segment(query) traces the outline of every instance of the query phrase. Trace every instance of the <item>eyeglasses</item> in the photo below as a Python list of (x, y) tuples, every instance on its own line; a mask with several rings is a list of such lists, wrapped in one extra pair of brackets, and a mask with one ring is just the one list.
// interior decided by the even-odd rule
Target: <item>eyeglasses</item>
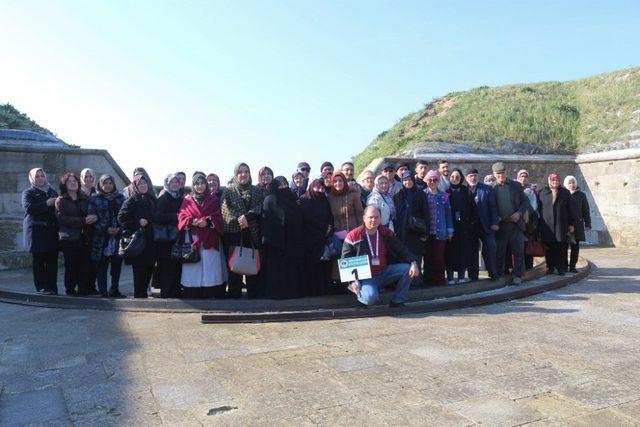
[(300, 171), (306, 172), (310, 172), (310, 168), (300, 168)]
[(432, 182), (430, 183), (437, 182), (438, 182), (438, 179), (428, 179), (427, 182)]

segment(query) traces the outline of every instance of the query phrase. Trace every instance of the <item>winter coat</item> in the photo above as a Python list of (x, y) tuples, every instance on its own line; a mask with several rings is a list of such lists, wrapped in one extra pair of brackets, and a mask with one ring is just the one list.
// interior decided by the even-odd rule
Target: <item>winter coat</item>
[[(238, 188), (234, 186), (227, 187), (222, 196), (221, 205), (221, 210), (226, 244), (231, 245), (241, 245), (241, 229), (237, 219), (244, 214), (249, 224), (250, 236), (257, 248), (261, 246), (260, 218), (265, 192), (258, 186), (252, 185), (250, 191), (251, 196), (248, 204), (245, 203)], [(242, 233), (243, 236), (249, 233)], [(244, 244), (250, 244), (245, 241)]]
[(394, 194), (394, 196), (390, 199), (387, 195), (388, 201), (383, 197), (381, 193), (374, 189), (370, 194), (367, 200), (366, 206), (371, 205), (377, 207), (380, 212), (381, 220), (382, 225), (389, 228), (394, 232), (394, 221), (396, 220), (394, 200), (397, 196), (402, 190)]
[(574, 234), (577, 242), (586, 240), (586, 235), (585, 228), (591, 228), (590, 208), (585, 193), (578, 188), (575, 192), (571, 194), (570, 203), (570, 207), (574, 220)]
[(336, 232), (344, 230), (349, 231), (357, 227), (362, 224), (364, 210), (360, 198), (359, 192), (353, 192), (349, 191), (344, 195), (335, 195), (331, 193), (327, 195), (334, 220), (334, 231)]
[[(117, 220), (118, 213), (120, 210), (125, 199), (121, 193), (118, 193), (113, 200), (109, 201), (106, 197), (97, 194), (92, 196), (89, 201), (88, 212), (89, 215), (95, 215), (99, 218), (93, 225), (92, 245), (91, 254), (91, 258), (94, 262), (98, 262), (103, 256), (104, 249), (109, 242), (111, 236), (107, 232), (107, 228), (120, 227)], [(116, 250), (115, 255), (117, 255), (117, 251), (120, 235), (114, 236)]]
[(46, 201), (50, 198), (58, 197), (57, 192), (50, 188), (47, 192), (43, 191), (35, 187), (31, 187), (23, 191), (21, 199), (22, 205), (25, 211), (25, 216), (23, 222), (23, 232), (24, 246), (25, 250), (33, 253), (50, 252), (56, 252), (58, 249), (58, 226), (54, 206), (47, 206)]
[(498, 225), (499, 221), (496, 197), (492, 187), (482, 183), (478, 183), (473, 194), (475, 211), (481, 230), (486, 234), (494, 233), (491, 229), (491, 225)]
[[(454, 231), (449, 194), (438, 190), (437, 195), (430, 195), (428, 188), (424, 192), (427, 198), (427, 203), (429, 210), (431, 207), (428, 202), (430, 196), (436, 196), (435, 212), (430, 212), (430, 218), (435, 216), (436, 240), (446, 240), (448, 235), (452, 235)], [(428, 226), (432, 225), (429, 221)], [(428, 233), (430, 232), (428, 227), (427, 229)]]
[[(399, 239), (403, 242), (416, 257), (421, 257), (425, 250), (425, 243), (430, 221), (426, 196), (423, 191), (415, 188), (414, 191), (402, 190), (394, 197), (394, 201), (397, 211), (397, 217), (395, 223), (394, 231)], [(410, 217), (421, 219), (425, 222), (427, 232), (423, 233), (419, 233), (408, 228), (409, 220)]]
[(153, 239), (153, 225), (152, 221), (156, 208), (157, 199), (153, 196), (148, 194), (134, 194), (133, 196), (125, 200), (118, 214), (118, 223), (123, 227), (123, 233), (132, 234), (141, 227), (139, 221), (143, 218), (147, 220), (148, 224), (143, 228), (145, 237), (145, 248), (142, 254), (134, 258), (126, 259), (127, 264), (136, 265), (145, 265), (150, 266), (154, 264), (155, 260), (155, 243)]
[[(175, 227), (177, 232), (178, 215), (184, 196), (182, 195), (176, 198), (172, 197), (170, 193), (164, 191), (158, 198), (153, 218), (154, 226), (160, 225), (163, 226), (171, 226)], [(171, 246), (172, 248), (174, 242), (156, 242), (158, 254), (158, 257), (163, 259), (170, 258)]]
[(56, 216), (59, 226), (59, 232), (60, 246), (79, 245), (90, 245), (90, 234), (88, 230), (92, 227), (86, 224), (86, 217), (88, 214), (88, 209), (89, 199), (83, 192), (79, 191), (75, 201), (67, 194), (62, 195), (57, 198), (55, 204)]
[(558, 188), (555, 203), (553, 201), (552, 191), (549, 187), (545, 187), (540, 192), (538, 196), (539, 222), (539, 231), (543, 242), (567, 242), (568, 227), (574, 224), (574, 220), (573, 213), (570, 209), (570, 200), (571, 196), (569, 191), (562, 187)]

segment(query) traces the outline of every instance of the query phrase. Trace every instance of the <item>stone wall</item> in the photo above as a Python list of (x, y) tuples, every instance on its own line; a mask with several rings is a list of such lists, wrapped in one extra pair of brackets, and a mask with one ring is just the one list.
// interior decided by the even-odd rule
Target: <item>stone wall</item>
[(97, 176), (106, 173), (113, 175), (119, 188), (128, 185), (129, 181), (126, 175), (106, 150), (83, 149), (67, 147), (21, 147), (0, 145), (0, 253), (11, 259), (20, 260), (16, 255), (23, 249), (22, 238), (22, 221), (24, 213), (21, 203), (21, 194), (23, 190), (29, 187), (28, 174), (29, 170), (36, 167), (42, 167), (47, 174), (49, 181), (56, 190), (59, 177), (67, 171), (72, 171), (78, 173), (85, 167), (93, 168)]
[(590, 206), (592, 222), (592, 231), (587, 234), (588, 243), (593, 244), (623, 246), (640, 246), (640, 235), (636, 224), (640, 218), (640, 149), (631, 149), (576, 156), (552, 155), (495, 155), (473, 154), (435, 153), (426, 154), (418, 153), (412, 158), (389, 157), (376, 159), (366, 168), (379, 174), (379, 167), (383, 161), (391, 161), (395, 163), (407, 162), (413, 170), (418, 159), (427, 160), (430, 169), (437, 169), (439, 159), (447, 159), (451, 167), (459, 167), (464, 171), (473, 167), (477, 168), (481, 177), (491, 173), (491, 165), (497, 161), (505, 162), (510, 177), (515, 178), (518, 170), (523, 168), (529, 170), (531, 183), (536, 183), (541, 187), (546, 185), (548, 173), (555, 171), (563, 177), (574, 174), (580, 188), (586, 193)]

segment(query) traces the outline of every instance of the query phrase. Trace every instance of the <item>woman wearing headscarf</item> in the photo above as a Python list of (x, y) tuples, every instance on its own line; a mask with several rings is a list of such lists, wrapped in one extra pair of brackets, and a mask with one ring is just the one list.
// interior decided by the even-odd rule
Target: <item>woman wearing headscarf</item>
[(156, 199), (150, 192), (150, 186), (143, 173), (139, 173), (134, 176), (131, 186), (132, 194), (123, 204), (118, 214), (118, 221), (123, 229), (123, 234), (131, 235), (139, 229), (143, 230), (145, 237), (145, 247), (141, 254), (135, 257), (125, 259), (125, 263), (132, 266), (135, 298), (148, 298), (147, 290), (153, 273), (154, 268), (156, 247), (153, 238), (153, 227), (152, 222), (156, 207)]
[(45, 172), (42, 168), (35, 168), (30, 170), (28, 177), (31, 186), (22, 192), (21, 201), (22, 206), (25, 211), (25, 216), (23, 222), (23, 236), (25, 250), (31, 253), (34, 284), (37, 292), (49, 295), (57, 294), (58, 244), (58, 226), (55, 214), (55, 201), (58, 196), (57, 192), (49, 185)]
[[(397, 236), (409, 249), (414, 254), (415, 258), (421, 261), (425, 251), (425, 244), (427, 237), (427, 232), (429, 221), (429, 214), (425, 192), (419, 190), (415, 182), (415, 177), (410, 171), (404, 171), (401, 176), (401, 181), (404, 187), (394, 197), (394, 204), (396, 208), (395, 232)], [(424, 229), (419, 228), (424, 225)]]
[[(165, 238), (170, 236), (173, 231), (177, 236), (178, 217), (178, 213), (183, 202), (184, 196), (180, 190), (180, 181), (176, 174), (172, 173), (166, 176), (163, 183), (163, 189), (157, 200), (156, 209), (153, 216), (153, 226), (156, 231), (162, 230)], [(160, 294), (161, 298), (178, 298), (180, 291), (180, 280), (181, 264), (176, 260), (171, 257), (171, 249), (176, 240), (165, 240), (161, 241), (156, 241), (156, 248), (157, 260), (154, 275), (156, 281), (155, 285), (161, 289)]]
[(446, 285), (445, 272), (445, 253), (447, 241), (452, 239), (454, 231), (449, 194), (439, 190), (440, 173), (435, 170), (430, 170), (426, 176), (427, 189), (425, 191), (429, 213), (428, 234), (426, 249), (427, 257), (425, 257), (425, 276), (426, 282), (435, 285)]
[(274, 174), (271, 168), (264, 166), (259, 169), (258, 176), (258, 186), (262, 191), (265, 197), (269, 194), (270, 189), (270, 185), (274, 178)]
[[(451, 241), (447, 244), (446, 253), (447, 277), (449, 285), (468, 282), (470, 280), (464, 276), (469, 268), (472, 257), (471, 251), (472, 247), (473, 230), (478, 221), (475, 211), (473, 196), (468, 187), (464, 185), (464, 176), (462, 171), (458, 168), (454, 168), (451, 172), (449, 177), (450, 183), (448, 191), (451, 208), (454, 231)], [(457, 272), (457, 278), (453, 277), (455, 272)]]
[(185, 186), (186, 188), (186, 173), (182, 171), (180, 171), (175, 173), (175, 175), (178, 180), (180, 184), (180, 189), (179, 191), (183, 197), (186, 193)]
[[(96, 193), (95, 182), (96, 177), (93, 169), (89, 168), (84, 168), (80, 173), (80, 178), (81, 190), (89, 199)], [(97, 273), (95, 264), (91, 263), (89, 266), (88, 281), (88, 293), (99, 293), (96, 289), (96, 279)], [(85, 231), (88, 233), (87, 238), (90, 242), (92, 239), (93, 228), (90, 228)]]
[(301, 297), (304, 277), (304, 224), (302, 214), (297, 202), (297, 197), (291, 190), (285, 177), (279, 176), (272, 181), (269, 194), (264, 200), (262, 209), (261, 224), (264, 266), (262, 281), (266, 298), (277, 299)]
[(298, 200), (302, 195), (306, 193), (307, 189), (307, 185), (308, 179), (306, 179), (302, 171), (297, 171), (292, 174), (292, 181), (290, 185), (291, 190), (292, 190), (296, 197)]
[(192, 247), (198, 251), (200, 256), (200, 262), (183, 264), (181, 281), (183, 288), (183, 297), (188, 299), (199, 298), (224, 298), (225, 294), (224, 284), (227, 279), (227, 271), (225, 265), (225, 258), (222, 253), (221, 240), (223, 229), (220, 205), (218, 198), (210, 193), (205, 174), (201, 172), (195, 172), (192, 179), (192, 193), (186, 196), (183, 201), (178, 216), (178, 226), (180, 231), (185, 237), (185, 242), (192, 238)]
[[(238, 163), (234, 169), (233, 185), (227, 188), (223, 196), (222, 209), (224, 236), (223, 240), (227, 249), (225, 253), (229, 254), (233, 246), (243, 246), (248, 247), (252, 245), (259, 249), (261, 248), (260, 218), (264, 194), (260, 188), (252, 185), (251, 175), (249, 167), (246, 163)], [(229, 271), (229, 279), (227, 296), (233, 298), (240, 298), (242, 294), (242, 276)], [(248, 298), (256, 298), (262, 296), (262, 291), (259, 287), (259, 276), (245, 276)]]
[(579, 254), (579, 242), (586, 240), (586, 231), (591, 229), (590, 207), (585, 193), (580, 190), (577, 184), (577, 179), (573, 176), (567, 176), (564, 180), (564, 187), (568, 189), (571, 195), (570, 202), (570, 208), (573, 213), (574, 225), (573, 241), (571, 241), (570, 248), (569, 271), (577, 274), (576, 266)]
[(80, 174), (81, 191), (83, 191), (87, 197), (91, 197), (92, 195), (96, 193), (95, 182), (95, 174), (93, 169), (89, 168), (83, 168)]
[(80, 189), (80, 181), (75, 174), (70, 172), (64, 174), (60, 180), (60, 196), (56, 199), (55, 206), (59, 229), (60, 248), (63, 253), (65, 270), (64, 279), (65, 290), (67, 295), (88, 295), (96, 293), (89, 281), (90, 273), (89, 269), (90, 265), (91, 243), (88, 231), (91, 225), (97, 221), (97, 215), (88, 215), (88, 207), (89, 199)]
[[(344, 241), (348, 232), (363, 224), (364, 209), (360, 200), (360, 195), (358, 191), (350, 191), (348, 186), (346, 177), (342, 172), (336, 171), (331, 175), (330, 186), (330, 192), (327, 197), (330, 205), (334, 221), (334, 226), (333, 231), (337, 238)], [(332, 277), (334, 281), (338, 281), (339, 277), (339, 272), (334, 258), (332, 261)]]
[(396, 218), (396, 208), (394, 204), (393, 197), (389, 191), (389, 181), (387, 177), (383, 175), (378, 175), (374, 181), (374, 187), (367, 199), (367, 205), (373, 205), (379, 209), (381, 216), (381, 225), (390, 228), (393, 232), (394, 228), (394, 221)]
[(324, 250), (325, 243), (333, 230), (334, 221), (330, 205), (327, 198), (324, 180), (320, 177), (311, 181), (307, 191), (298, 201), (304, 222), (304, 234), (305, 276), (302, 292), (306, 296), (328, 295), (331, 291), (331, 265), (329, 260), (321, 260)]
[(556, 270), (559, 275), (564, 275), (567, 269), (567, 250), (568, 234), (574, 232), (574, 212), (570, 207), (571, 193), (560, 185), (560, 176), (556, 173), (551, 173), (548, 177), (548, 185), (539, 192), (538, 200), (539, 218), (539, 231), (543, 242), (545, 242), (548, 248), (545, 255), (547, 266), (547, 274), (551, 274)]
[[(145, 168), (141, 167), (136, 167), (133, 172), (133, 176), (140, 175), (144, 177), (148, 187), (147, 195), (155, 198), (156, 194), (151, 180)], [(133, 187), (133, 180), (132, 183), (124, 188), (122, 192), (126, 200), (127, 199), (134, 195), (135, 191)], [(184, 191), (184, 186), (182, 188)]]
[(207, 174), (207, 182), (209, 190), (211, 194), (216, 196), (220, 200), (222, 200), (222, 196), (223, 192), (226, 188), (221, 186), (221, 181), (217, 174), (213, 173)]
[[(118, 250), (121, 228), (117, 221), (117, 216), (124, 202), (124, 196), (117, 190), (114, 178), (106, 173), (99, 178), (96, 188), (96, 193), (89, 199), (88, 214), (97, 216), (97, 220), (93, 225), (91, 253), (91, 259), (96, 268), (96, 272), (99, 294), (104, 297), (124, 298), (119, 289), (119, 281), (121, 273), (122, 257), (118, 255)], [(110, 265), (111, 286), (107, 290), (107, 273)]]

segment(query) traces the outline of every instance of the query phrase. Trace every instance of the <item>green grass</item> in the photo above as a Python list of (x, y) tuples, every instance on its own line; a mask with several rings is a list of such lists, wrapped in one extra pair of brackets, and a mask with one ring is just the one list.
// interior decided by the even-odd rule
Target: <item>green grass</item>
[(34, 121), (29, 118), (26, 114), (22, 113), (10, 104), (0, 104), (0, 128), (11, 129), (30, 130), (53, 135), (49, 130), (40, 126)]
[(354, 157), (355, 168), (360, 171), (375, 158), (397, 154), (401, 150), (423, 141), (438, 141), (487, 148), (505, 139), (534, 145), (548, 153), (570, 153), (600, 151), (610, 148), (612, 144), (629, 138), (629, 133), (640, 130), (640, 67), (637, 67), (568, 82), (550, 82), (510, 85), (492, 88), (483, 87), (464, 92), (451, 93), (428, 104), (422, 110), (409, 114), (401, 119), (390, 129), (382, 133), (361, 153)]

